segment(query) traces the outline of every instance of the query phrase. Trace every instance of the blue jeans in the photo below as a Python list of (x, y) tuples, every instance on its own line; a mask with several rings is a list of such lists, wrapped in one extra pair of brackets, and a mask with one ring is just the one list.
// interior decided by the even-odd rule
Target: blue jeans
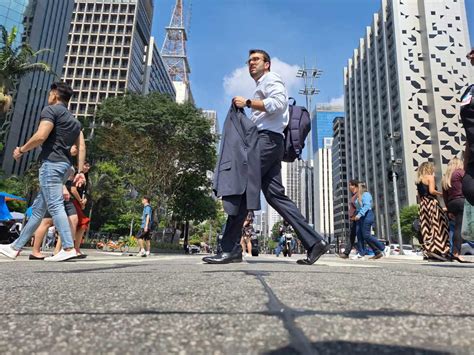
[(373, 211), (369, 210), (366, 215), (360, 218), (357, 222), (357, 236), (359, 244), (362, 248), (359, 251), (360, 255), (363, 256), (367, 253), (363, 245), (364, 241), (366, 242), (376, 255), (384, 250), (384, 245), (378, 239), (371, 235), (371, 228), (375, 221), (375, 217)]
[(22, 230), (20, 236), (12, 243), (12, 248), (19, 251), (31, 238), (40, 224), (46, 212), (49, 211), (52, 217), (54, 224), (60, 235), (63, 249), (72, 248), (74, 245), (71, 230), (64, 206), (63, 189), (63, 184), (68, 179), (70, 164), (65, 162), (56, 162), (44, 161), (39, 170), (39, 180), (40, 190), (32, 206), (32, 214), (26, 225)]

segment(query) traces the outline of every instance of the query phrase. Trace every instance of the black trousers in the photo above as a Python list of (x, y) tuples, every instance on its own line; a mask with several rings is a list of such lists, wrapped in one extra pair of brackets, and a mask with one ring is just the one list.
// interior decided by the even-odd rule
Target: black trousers
[[(274, 208), (293, 228), (307, 251), (316, 243), (324, 239), (311, 228), (303, 216), (294, 203), (285, 194), (284, 188), (282, 184), (281, 173), (281, 161), (284, 153), (283, 136), (280, 134), (262, 130), (259, 134), (259, 145), (261, 160), (262, 190), (268, 204)], [(241, 230), (247, 213), (245, 196), (241, 201), (239, 211), (237, 215), (228, 217), (222, 240), (222, 251), (229, 252), (236, 248), (240, 247)]]
[(345, 249), (344, 254), (349, 255), (351, 251), (355, 244), (356, 234), (357, 229), (356, 227), (356, 223), (355, 221), (351, 221), (350, 224), (350, 232), (349, 237), (345, 246)]
[(447, 205), (447, 209), (449, 213), (452, 213), (455, 217), (455, 226), (453, 238), (453, 254), (459, 254), (461, 250), (462, 242), (462, 234), (461, 236), (464, 207), (464, 198), (459, 198), (449, 202)]
[(472, 163), (471, 163), (467, 165), (464, 177), (463, 176), (462, 186), (463, 194), (466, 200), (472, 205), (474, 205), (474, 164)]

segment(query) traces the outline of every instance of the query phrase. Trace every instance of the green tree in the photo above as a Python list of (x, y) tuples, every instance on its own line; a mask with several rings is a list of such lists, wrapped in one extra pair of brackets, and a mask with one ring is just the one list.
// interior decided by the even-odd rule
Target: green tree
[(204, 174), (207, 170), (212, 170), (215, 162), (215, 150), (214, 146), (215, 138), (210, 132), (210, 124), (194, 106), (190, 104), (181, 105), (174, 102), (166, 95), (154, 93), (146, 96), (133, 94), (107, 99), (99, 108), (97, 116), (99, 120), (114, 126), (105, 125), (98, 133), (99, 155), (110, 157), (118, 163), (124, 171), (132, 176), (134, 184), (141, 193), (156, 196), (159, 200), (159, 204), (165, 206), (182, 187), (183, 183), (186, 178), (185, 173)]
[[(400, 210), (400, 217), (401, 231), (403, 243), (411, 243), (415, 236), (415, 232), (412, 227), (414, 220), (419, 217), (419, 209), (418, 205), (412, 205), (404, 207)], [(394, 223), (392, 226), (393, 232), (398, 233), (397, 223)]]
[(0, 25), (0, 117), (0, 151), (3, 151), (3, 143), (9, 128), (9, 122), (6, 114), (11, 107), (12, 101), (12, 92), (20, 79), (27, 74), (36, 71), (51, 72), (50, 66), (46, 63), (41, 61), (33, 62), (40, 54), (51, 50), (47, 49), (41, 49), (37, 51), (33, 50), (31, 46), (27, 43), (23, 43), (18, 46), (14, 46), (19, 32), (15, 26), (9, 33), (4, 26)]
[(89, 173), (88, 187), (90, 196), (89, 207), (89, 214), (91, 217), (91, 229), (114, 233), (127, 234), (132, 219), (138, 220), (140, 218), (139, 207), (139, 201), (133, 200), (128, 197), (127, 182), (128, 178), (115, 162), (107, 161), (102, 161), (95, 164)]
[(271, 239), (278, 242), (280, 237), (280, 233), (279, 228), (280, 228), (281, 222), (278, 222), (273, 225), (271, 233)]
[(141, 195), (149, 195), (156, 210), (166, 211), (162, 219), (167, 226), (171, 221), (171, 216), (182, 220), (200, 222), (215, 216), (216, 203), (210, 198), (210, 188), (206, 173), (214, 168), (215, 160), (215, 137), (211, 134), (209, 121), (192, 104), (176, 104), (169, 96), (155, 93), (146, 96), (130, 94), (105, 100), (98, 109), (97, 119), (104, 124), (97, 130), (97, 136), (93, 146), (94, 158), (99, 160), (106, 159), (114, 162), (127, 177), (127, 181), (131, 183)]

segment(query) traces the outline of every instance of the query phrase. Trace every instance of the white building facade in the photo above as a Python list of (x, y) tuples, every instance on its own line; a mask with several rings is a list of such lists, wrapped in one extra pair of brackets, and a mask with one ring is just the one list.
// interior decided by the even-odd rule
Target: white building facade
[[(445, 166), (454, 156), (459, 156), (463, 149), (463, 131), (459, 118), (458, 98), (470, 81), (470, 68), (465, 57), (470, 48), (465, 5), (463, 0), (383, 0), (380, 12), (374, 15), (372, 25), (366, 29), (344, 71), (347, 155), (348, 173), (350, 177), (366, 181), (374, 199), (377, 235), (388, 239), (394, 234), (392, 227), (395, 221), (395, 203), (392, 183), (388, 178), (388, 172), (395, 168), (399, 176), (397, 185), (400, 207), (416, 204), (416, 190), (415, 181), (416, 171), (420, 164), (430, 160), (436, 165), (436, 175), (439, 181)], [(390, 156), (390, 145), (393, 141), (395, 159), (400, 159), (393, 168)], [(393, 133), (401, 139), (388, 139)]]
[(316, 193), (314, 206), (315, 216), (315, 230), (324, 236), (326, 240), (331, 240), (334, 235), (334, 222), (333, 217), (334, 213), (333, 196), (332, 165), (332, 149), (333, 137), (325, 137), (323, 140), (323, 146), (316, 151), (314, 162), (314, 184)]

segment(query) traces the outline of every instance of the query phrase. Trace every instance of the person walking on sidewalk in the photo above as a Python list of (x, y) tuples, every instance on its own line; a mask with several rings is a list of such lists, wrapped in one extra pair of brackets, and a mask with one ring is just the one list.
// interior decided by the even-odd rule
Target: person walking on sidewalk
[[(296, 262), (302, 265), (310, 265), (316, 262), (329, 249), (329, 245), (323, 239), (307, 222), (294, 203), (285, 194), (281, 176), (281, 163), (284, 152), (284, 131), (289, 121), (288, 94), (284, 83), (279, 75), (271, 71), (271, 60), (269, 55), (266, 51), (259, 49), (249, 50), (249, 57), (247, 63), (250, 75), (256, 81), (256, 87), (252, 99), (239, 96), (233, 98), (233, 104), (238, 108), (251, 108), (251, 120), (257, 125), (261, 167), (261, 187), (267, 201), (294, 229), (307, 251), (307, 257)], [(216, 255), (202, 258), (204, 262), (212, 264), (223, 264), (242, 261), (242, 249), (240, 245), (241, 229), (247, 213), (245, 201), (241, 201), (237, 216), (228, 216), (226, 227), (222, 240), (222, 246), (223, 252)]]
[[(150, 203), (150, 199), (148, 196), (144, 196), (142, 200), (142, 204), (144, 205), (142, 216), (141, 228), (138, 234), (138, 241), (140, 250), (137, 256), (145, 257), (150, 255), (151, 243), (151, 237), (152, 215), (152, 209)], [(146, 251), (145, 248), (145, 243), (146, 245)]]
[(423, 252), (425, 259), (431, 259), (443, 261), (449, 261), (450, 247), (449, 238), (448, 219), (446, 214), (438, 201), (437, 197), (443, 195), (442, 192), (437, 191), (434, 172), (436, 171), (432, 162), (424, 162), (418, 168), (416, 181), (420, 207), (419, 210), (419, 215), (423, 245)]
[[(360, 248), (356, 245), (356, 223), (353, 219), (356, 214), (356, 209), (355, 202), (357, 198), (357, 192), (359, 181), (355, 180), (350, 180), (349, 185), (349, 189), (351, 193), (351, 198), (349, 202), (349, 212), (350, 228), (350, 232), (348, 240), (343, 253), (337, 254), (344, 259), (348, 259), (351, 252), (354, 246), (356, 246), (356, 250)], [(356, 251), (359, 252), (359, 250)]]
[(372, 209), (372, 203), (373, 199), (371, 194), (369, 193), (366, 185), (363, 181), (358, 184), (357, 199), (355, 200), (356, 210), (356, 215), (352, 218), (356, 222), (357, 232), (357, 237), (359, 241), (359, 248), (361, 249), (355, 259), (361, 259), (365, 257), (366, 251), (363, 242), (365, 242), (373, 251), (375, 255), (369, 258), (374, 260), (383, 257), (383, 253), (385, 246), (371, 233), (373, 225), (375, 221), (375, 216)]
[[(68, 84), (61, 82), (55, 82), (51, 86), (48, 98), (48, 104), (41, 113), (38, 129), (25, 145), (14, 149), (13, 158), (18, 161), (27, 152), (41, 145), (42, 149), (39, 159), (42, 163), (39, 172), (39, 178), (40, 190), (32, 206), (32, 215), (28, 222), (22, 230), (20, 236), (10, 245), (0, 245), (0, 253), (12, 259), (16, 258), (21, 250), (31, 238), (39, 226), (46, 212), (49, 211), (62, 240), (62, 250), (54, 256), (45, 258), (45, 261), (63, 261), (76, 257), (71, 230), (64, 206), (63, 185), (67, 178), (72, 164), (72, 159), (70, 151), (73, 144), (77, 145), (79, 152), (78, 158), (79, 162), (78, 166), (82, 167), (85, 159), (85, 146), (80, 123), (67, 108), (68, 103), (73, 94), (73, 90)], [(85, 178), (80, 170), (73, 183), (81, 185)]]

